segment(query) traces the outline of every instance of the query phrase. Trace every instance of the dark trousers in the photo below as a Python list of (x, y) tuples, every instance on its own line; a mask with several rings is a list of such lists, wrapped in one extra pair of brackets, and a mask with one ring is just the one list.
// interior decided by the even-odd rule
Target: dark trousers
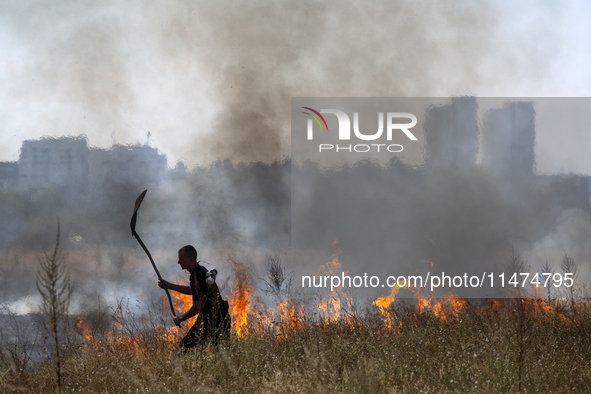
[(215, 345), (221, 340), (230, 338), (231, 319), (229, 315), (220, 316), (216, 319), (211, 316), (200, 316), (179, 344), (179, 348), (184, 349), (188, 349), (200, 345), (211, 343)]

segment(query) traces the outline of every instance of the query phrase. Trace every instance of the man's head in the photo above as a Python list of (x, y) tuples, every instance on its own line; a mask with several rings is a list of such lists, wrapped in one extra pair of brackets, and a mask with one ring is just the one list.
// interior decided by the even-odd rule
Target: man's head
[(192, 270), (197, 264), (196, 260), (197, 258), (197, 252), (195, 248), (191, 245), (187, 245), (179, 249), (178, 254), (178, 263), (182, 269), (187, 270)]

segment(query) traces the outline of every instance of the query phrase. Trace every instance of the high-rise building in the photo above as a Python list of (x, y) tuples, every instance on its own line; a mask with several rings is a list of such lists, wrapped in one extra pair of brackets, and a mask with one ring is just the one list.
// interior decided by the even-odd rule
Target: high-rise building
[(46, 138), (38, 140), (27, 140), (23, 142), (20, 153), (18, 165), (19, 177), (18, 188), (23, 190), (43, 188), (55, 185), (80, 187), (84, 188), (88, 175), (88, 151), (86, 138), (79, 138), (66, 137), (62, 138)]
[(107, 189), (119, 189), (136, 185), (153, 185), (166, 176), (167, 170), (166, 157), (156, 149), (146, 145), (114, 145), (111, 149), (89, 148), (86, 139), (66, 137), (57, 139), (51, 138), (24, 141), (21, 150), (18, 164), (15, 163), (18, 173), (18, 190), (25, 191), (56, 186), (65, 187), (78, 195), (90, 193), (92, 199), (97, 194), (104, 194)]
[(431, 107), (427, 111), (424, 127), (426, 141), (425, 162), (428, 169), (435, 170), (446, 170), (455, 172), (468, 170), (475, 166), (478, 152), (479, 136), (477, 113), (477, 103), (475, 97), (461, 97), (452, 99), (449, 105)]
[(12, 189), (16, 187), (18, 180), (18, 162), (0, 162), (0, 191), (4, 191)]
[(531, 178), (535, 169), (535, 110), (532, 102), (509, 102), (502, 108), (488, 110), (483, 119), (483, 148), (482, 165), (492, 175), (509, 180), (518, 181)]
[(146, 145), (115, 145), (107, 150), (94, 148), (90, 150), (89, 155), (90, 171), (89, 180), (92, 185), (99, 185), (112, 180), (134, 183), (140, 181), (144, 181), (160, 179), (166, 175), (167, 167), (166, 157), (159, 153), (157, 149)]
[(146, 145), (114, 145), (109, 150), (92, 148), (89, 153), (89, 178), (88, 187), (89, 197), (95, 204), (108, 203), (114, 199), (120, 198), (128, 192), (138, 193), (147, 188), (155, 187), (167, 174), (167, 165), (166, 156), (159, 153), (157, 149)]

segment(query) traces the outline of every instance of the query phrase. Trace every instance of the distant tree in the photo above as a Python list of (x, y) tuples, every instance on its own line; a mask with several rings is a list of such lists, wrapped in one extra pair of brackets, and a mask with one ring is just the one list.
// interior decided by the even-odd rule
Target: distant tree
[[(529, 267), (526, 260), (524, 260), (522, 256), (513, 249), (511, 253), (508, 257), (505, 267), (505, 272), (509, 281), (515, 274), (516, 276), (517, 282), (521, 282), (521, 278), (520, 274), (523, 273), (529, 272)], [(517, 286), (509, 285), (510, 292), (514, 294), (510, 295), (513, 297), (521, 297), (522, 291), (521, 283)]]
[(276, 255), (268, 254), (265, 258), (265, 262), (266, 276), (263, 280), (267, 286), (267, 288), (262, 290), (266, 293), (276, 297), (279, 302), (289, 294), (291, 287), (291, 274), (287, 273), (286, 269), (282, 264), (280, 258)]
[(572, 280), (572, 286), (567, 288), (567, 290), (571, 304), (574, 308), (575, 303), (574, 299), (575, 293), (575, 289), (576, 281), (578, 277), (578, 265), (572, 257), (567, 255), (566, 251), (564, 255), (561, 262), (561, 268), (563, 275), (569, 273)]
[(72, 289), (69, 272), (67, 268), (65, 258), (60, 247), (60, 225), (58, 220), (56, 246), (51, 254), (44, 251), (44, 253), (40, 260), (36, 281), (37, 288), (40, 293), (42, 298), (41, 311), (46, 317), (44, 321), (44, 327), (53, 341), (56, 379), (56, 392), (61, 393), (61, 370), (60, 337), (67, 327), (68, 313)]
[(521, 391), (523, 384), (523, 376), (525, 369), (525, 365), (526, 351), (531, 340), (529, 333), (532, 325), (532, 321), (527, 309), (529, 304), (523, 296), (521, 289), (521, 273), (529, 272), (529, 267), (526, 262), (520, 254), (513, 249), (507, 260), (505, 271), (509, 279), (516, 274), (518, 284), (516, 287), (510, 285), (513, 294), (509, 304), (514, 328), (516, 345), (517, 349), (516, 354), (517, 358), (516, 363), (518, 367), (518, 391)]
[[(542, 266), (542, 273), (545, 274), (550, 274), (550, 279), (551, 279), (554, 272), (552, 268), (549, 264), (547, 260), (544, 266)], [(551, 280), (547, 282), (550, 284), (544, 289), (546, 289), (547, 301), (551, 303), (552, 297), (551, 291), (552, 287), (552, 283)], [(543, 276), (543, 279), (545, 283), (546, 276)]]
[(29, 319), (24, 319), (20, 317), (5, 303), (0, 303), (0, 315), (8, 326), (7, 335), (13, 339), (9, 342), (4, 340), (4, 332), (0, 328), (0, 365), (2, 365), (2, 358), (8, 356), (9, 362), (6, 360), (20, 379), (32, 358), (36, 348), (38, 335), (37, 331), (33, 332), (33, 329)]

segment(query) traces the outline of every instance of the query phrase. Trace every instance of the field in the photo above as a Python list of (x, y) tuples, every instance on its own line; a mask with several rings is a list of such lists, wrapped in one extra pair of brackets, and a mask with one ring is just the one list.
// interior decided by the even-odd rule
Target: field
[[(73, 322), (64, 340), (61, 368), (63, 392), (90, 392), (129, 393), (133, 392), (210, 393), (319, 393), (340, 392), (363, 393), (508, 393), (520, 391), (549, 393), (588, 392), (591, 385), (591, 303), (585, 299), (561, 299), (548, 302), (542, 299), (469, 300), (450, 299), (413, 302), (393, 301), (358, 311), (350, 305), (327, 314), (318, 309), (311, 311), (291, 299), (281, 303), (275, 313), (253, 305), (242, 315), (234, 313), (233, 339), (215, 347), (209, 346), (184, 354), (177, 353), (175, 342), (179, 335), (162, 325), (165, 312), (150, 312), (146, 317), (136, 318), (121, 304), (103, 314), (95, 312)], [(54, 391), (56, 378), (52, 359), (33, 362), (22, 371), (18, 369), (19, 354), (14, 344), (4, 343), (1, 361), (0, 391), (43, 393)]]

